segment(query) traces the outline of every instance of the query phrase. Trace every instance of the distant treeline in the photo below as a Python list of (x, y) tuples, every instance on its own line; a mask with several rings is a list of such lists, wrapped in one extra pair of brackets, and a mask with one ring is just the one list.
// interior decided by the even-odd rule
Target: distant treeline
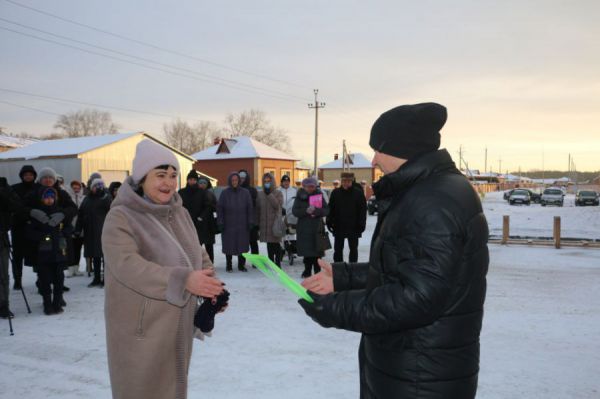
[[(590, 172), (573, 172), (553, 170), (547, 170), (543, 172), (539, 171), (521, 172), (521, 175), (527, 177), (537, 179), (545, 178), (548, 179), (552, 178), (571, 177), (576, 178), (577, 181), (584, 181), (591, 180), (599, 176), (600, 176), (600, 171)], [(510, 173), (517, 175), (520, 173), (518, 171)]]

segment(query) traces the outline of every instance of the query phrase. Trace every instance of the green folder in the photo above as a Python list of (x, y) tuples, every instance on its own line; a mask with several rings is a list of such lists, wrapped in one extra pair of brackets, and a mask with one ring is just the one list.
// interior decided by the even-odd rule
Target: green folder
[(267, 256), (248, 253), (244, 253), (243, 256), (269, 278), (277, 282), (301, 298), (310, 303), (314, 302), (304, 287), (294, 280), (286, 273), (269, 259)]

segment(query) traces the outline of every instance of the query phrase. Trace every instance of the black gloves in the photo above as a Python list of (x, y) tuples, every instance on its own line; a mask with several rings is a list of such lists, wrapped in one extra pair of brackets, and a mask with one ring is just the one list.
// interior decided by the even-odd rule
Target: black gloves
[(214, 327), (214, 319), (216, 314), (226, 306), (227, 306), (230, 294), (227, 290), (225, 290), (216, 298), (216, 302), (214, 305), (211, 299), (205, 298), (195, 314), (194, 325), (204, 333), (207, 333), (212, 331)]
[(314, 301), (312, 304), (303, 299), (298, 300), (298, 302), (305, 312), (310, 317), (317, 323), (323, 327), (327, 328), (334, 327), (331, 319), (325, 312), (325, 305), (330, 299), (333, 295), (321, 295), (310, 291), (307, 292)]

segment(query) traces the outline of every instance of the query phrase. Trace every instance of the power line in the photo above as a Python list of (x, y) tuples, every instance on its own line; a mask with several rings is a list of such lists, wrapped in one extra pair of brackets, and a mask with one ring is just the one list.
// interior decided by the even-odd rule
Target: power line
[[(206, 81), (218, 84), (222, 84), (228, 87), (239, 88), (235, 86), (240, 86), (244, 88), (254, 90), (259, 94), (264, 94), (268, 93), (280, 97), (287, 97), (300, 100), (305, 101), (305, 98), (255, 86), (243, 83), (220, 78), (216, 76), (203, 73), (169, 64), (164, 63), (151, 59), (134, 55), (94, 44), (43, 30), (24, 24), (6, 19), (0, 17), (0, 21), (15, 25), (64, 40), (69, 41), (123, 56), (137, 60), (188, 73), (200, 76)], [(23, 32), (10, 30), (15, 33), (26, 34)], [(81, 50), (78, 46), (71, 46), (71, 47)], [(41, 39), (33, 35), (28, 36)], [(211, 80), (218, 81), (213, 82)], [(11, 29), (3, 28), (9, 30)]]
[(224, 69), (256, 77), (278, 83), (280, 83), (304, 89), (308, 89), (308, 87), (300, 85), (296, 83), (280, 79), (273, 78), (268, 76), (218, 63), (202, 58), (194, 56), (135, 39), (86, 24), (54, 14), (29, 6), (17, 2), (12, 0), (4, 0), (7, 2), (19, 7), (27, 9), (43, 15), (47, 16), (72, 24), (89, 29), (143, 46), (151, 48), (196, 61)]
[(21, 95), (40, 98), (55, 101), (96, 107), (116, 110), (134, 113), (144, 114), (149, 115), (161, 117), (177, 118), (186, 119), (193, 119), (199, 121), (202, 119), (192, 118), (184, 118), (180, 116), (153, 112), (134, 109), (102, 104), (86, 102), (50, 96), (38, 94), (31, 93), (22, 91), (10, 89), (0, 87), (0, 91), (2, 91)]
[(1, 103), (9, 105), (20, 108), (25, 109), (36, 111), (42, 113), (48, 114), (56, 116), (60, 116), (60, 114), (36, 108), (13, 103), (8, 101), (0, 100), (0, 104)]

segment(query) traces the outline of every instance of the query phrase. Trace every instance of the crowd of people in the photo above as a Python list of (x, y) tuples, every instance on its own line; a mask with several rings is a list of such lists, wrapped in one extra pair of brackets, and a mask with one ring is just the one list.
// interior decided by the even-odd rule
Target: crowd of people
[[(334, 257), (337, 262), (342, 259), (344, 240), (348, 241), (351, 262), (356, 262), (358, 240), (365, 228), (366, 216), (366, 202), (363, 189), (355, 180), (352, 173), (343, 173), (339, 184), (329, 193), (320, 189), (320, 182), (311, 177), (303, 180), (301, 188), (292, 187), (289, 175), (282, 176), (279, 187), (272, 173), (264, 173), (260, 191), (252, 185), (252, 177), (246, 169), (230, 173), (226, 186), (217, 199), (210, 180), (193, 169), (187, 176), (187, 185), (178, 191), (184, 208), (189, 212), (200, 244), (214, 264), (216, 236), (220, 234), (226, 272), (233, 272), (233, 258), (237, 257), (237, 269), (242, 272), (248, 271), (243, 253), (259, 254), (259, 242), (265, 243), (269, 259), (280, 267), (285, 256), (292, 262), (296, 256), (303, 257), (304, 267), (302, 278), (320, 272), (318, 261), (331, 246), (329, 232), (334, 236)], [(24, 165), (19, 173), (20, 183), (9, 186), (3, 178), (1, 182), (1, 254), (2, 259), (0, 305), (0, 317), (12, 317), (9, 306), (9, 263), (12, 264), (13, 289), (22, 290), (23, 265), (32, 267), (37, 276), (36, 286), (42, 298), (44, 315), (62, 314), (66, 305), (63, 292), (70, 290), (65, 284), (65, 278), (85, 276), (92, 277), (88, 287), (104, 287), (104, 257), (102, 249), (102, 232), (105, 219), (122, 183), (113, 181), (107, 186), (99, 173), (92, 173), (86, 182), (74, 180), (67, 187), (63, 178), (49, 167), (36, 171), (32, 165)], [(85, 272), (79, 270), (82, 257), (85, 261)]]
[(35, 285), (42, 298), (44, 315), (52, 315), (62, 313), (66, 304), (63, 293), (70, 290), (65, 284), (65, 277), (76, 277), (85, 275), (79, 270), (83, 251), (88, 276), (94, 275), (88, 287), (103, 287), (103, 271), (102, 232), (104, 220), (121, 183), (115, 181), (107, 188), (100, 174), (93, 173), (87, 183), (74, 180), (66, 187), (63, 178), (48, 166), (38, 171), (30, 165), (24, 165), (18, 174), (22, 182), (9, 186), (5, 178), (0, 181), (1, 264), (0, 279), (0, 318), (14, 317), (9, 307), (9, 261), (12, 267), (13, 289), (22, 290), (23, 266), (32, 267), (37, 277)]

